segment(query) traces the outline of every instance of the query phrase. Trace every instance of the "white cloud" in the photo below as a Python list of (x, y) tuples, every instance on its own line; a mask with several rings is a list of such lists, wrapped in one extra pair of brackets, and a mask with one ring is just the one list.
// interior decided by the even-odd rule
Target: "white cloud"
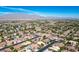
[[(16, 11), (20, 11), (20, 12), (32, 14), (36, 15), (45, 16), (49, 16), (51, 15), (46, 13), (34, 11), (28, 9), (20, 8), (21, 7), (17, 8), (12, 7), (0, 6), (3, 8), (12, 10)], [(11, 13), (13, 12), (5, 12), (7, 13), (3, 13), (6, 14)]]
[(17, 11), (28, 13), (35, 14), (41, 14), (38, 12), (26, 9), (21, 8), (17, 8), (11, 7), (2, 6), (2, 8), (8, 9), (12, 10)]
[(0, 14), (9, 14), (13, 12), (11, 12), (0, 12)]

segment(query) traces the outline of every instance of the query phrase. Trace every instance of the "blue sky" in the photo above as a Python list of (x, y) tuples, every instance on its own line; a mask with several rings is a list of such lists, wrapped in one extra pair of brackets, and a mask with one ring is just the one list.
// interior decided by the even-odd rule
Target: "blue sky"
[(0, 6), (0, 15), (2, 15), (12, 13), (21, 13), (30, 14), (34, 14), (44, 16), (62, 16), (67, 17), (65, 16), (70, 17), (78, 17), (79, 15), (79, 6)]

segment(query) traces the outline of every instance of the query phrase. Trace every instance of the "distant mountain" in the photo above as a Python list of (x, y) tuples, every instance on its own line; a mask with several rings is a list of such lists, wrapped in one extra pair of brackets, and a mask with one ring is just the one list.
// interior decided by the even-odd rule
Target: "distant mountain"
[(67, 17), (58, 17), (48, 16), (46, 17), (38, 15), (33, 15), (21, 13), (13, 13), (11, 14), (7, 14), (0, 16), (0, 21), (3, 20), (38, 20), (36, 19), (41, 20), (41, 19), (48, 20), (79, 20), (79, 18)]
[(20, 13), (14, 13), (12, 14), (7, 14), (0, 16), (0, 20), (33, 20), (40, 19), (44, 19), (45, 17), (37, 15), (32, 15)]

